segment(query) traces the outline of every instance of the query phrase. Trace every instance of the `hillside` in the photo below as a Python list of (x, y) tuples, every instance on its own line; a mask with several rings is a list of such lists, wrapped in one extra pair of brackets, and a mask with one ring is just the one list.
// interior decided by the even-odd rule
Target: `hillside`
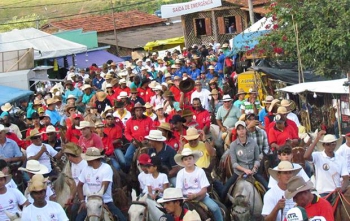
[[(17, 21), (20, 17), (25, 17), (30, 20), (40, 17), (40, 19), (51, 20), (60, 20), (64, 18), (70, 18), (74, 16), (93, 14), (100, 14), (111, 13), (112, 1), (114, 4), (115, 11), (124, 11), (136, 9), (149, 13), (154, 13), (154, 11), (158, 10), (162, 4), (169, 4), (190, 1), (188, 0), (0, 0), (0, 25), (6, 22)], [(13, 20), (16, 15), (17, 19)]]

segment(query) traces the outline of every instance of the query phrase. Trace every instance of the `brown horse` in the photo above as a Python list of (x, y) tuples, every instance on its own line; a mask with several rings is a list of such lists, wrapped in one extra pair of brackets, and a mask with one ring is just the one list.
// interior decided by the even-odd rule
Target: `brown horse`
[(336, 192), (331, 195), (334, 195), (329, 197), (333, 198), (334, 196), (334, 200), (332, 204), (333, 209), (334, 213), (335, 220), (348, 221), (350, 221), (350, 187), (348, 187), (345, 193), (340, 193)]

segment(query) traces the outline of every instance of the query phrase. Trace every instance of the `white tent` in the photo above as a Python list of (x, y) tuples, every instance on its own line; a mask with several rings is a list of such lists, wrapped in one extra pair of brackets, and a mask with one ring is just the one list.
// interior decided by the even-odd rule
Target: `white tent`
[(347, 86), (343, 86), (344, 82), (348, 82), (347, 78), (343, 78), (343, 79), (332, 80), (324, 81), (310, 82), (297, 84), (279, 89), (279, 91), (282, 91), (292, 93), (301, 93), (306, 91), (311, 92), (320, 93), (341, 94), (348, 94), (349, 92), (349, 87)]
[(88, 48), (86, 46), (60, 38), (56, 36), (43, 32), (34, 28), (29, 28), (20, 30), (16, 29), (9, 32), (3, 33), (0, 34), (0, 52), (13, 51), (25, 49), (30, 48), (34, 48), (34, 60), (46, 59), (49, 58), (60, 57), (77, 53), (85, 52)]

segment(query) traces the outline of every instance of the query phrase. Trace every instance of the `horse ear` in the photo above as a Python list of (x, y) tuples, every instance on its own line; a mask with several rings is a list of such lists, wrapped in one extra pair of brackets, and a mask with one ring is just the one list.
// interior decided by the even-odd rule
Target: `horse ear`
[(87, 198), (88, 197), (92, 194), (91, 193), (90, 190), (85, 184), (83, 187), (83, 192)]
[(144, 194), (143, 196), (139, 198), (139, 201), (142, 202), (146, 202), (147, 196), (147, 194)]
[(104, 192), (104, 185), (102, 185), (101, 189), (96, 193), (97, 195), (102, 196), (103, 196)]

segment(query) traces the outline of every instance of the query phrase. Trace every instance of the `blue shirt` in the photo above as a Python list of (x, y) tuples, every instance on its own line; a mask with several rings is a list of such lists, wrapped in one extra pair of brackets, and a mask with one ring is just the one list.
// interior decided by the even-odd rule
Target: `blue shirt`
[(77, 99), (82, 96), (83, 96), (83, 92), (77, 88), (75, 88), (71, 91), (72, 90), (67, 90), (66, 89), (65, 94), (63, 98), (64, 102), (66, 102), (66, 98), (67, 99), (69, 95), (74, 95)]
[(1, 145), (0, 143), (0, 157), (7, 159), (7, 158), (20, 157), (22, 156), (22, 152), (21, 152), (19, 147), (15, 141), (11, 139), (7, 138), (6, 139), (4, 145)]
[(60, 122), (61, 118), (59, 114), (56, 110), (50, 111), (52, 110), (47, 109), (45, 112), (45, 115), (46, 113), (49, 117), (50, 115), (51, 123), (54, 125), (56, 125), (57, 122)]
[(198, 79), (196, 78), (200, 76), (200, 70), (198, 69), (194, 69), (196, 70), (191, 70), (190, 73), (188, 73), (191, 77), (194, 81), (195, 80)]
[(207, 72), (206, 77), (206, 79), (211, 80), (214, 76), (209, 72)]
[(141, 83), (140, 81), (139, 85), (137, 85), (133, 82), (132, 81), (130, 85), (130, 89), (133, 88), (137, 88), (141, 87)]
[(156, 155), (157, 156), (161, 159), (161, 164), (165, 166), (170, 170), (173, 168), (171, 167), (177, 166), (176, 161), (175, 163), (174, 156), (176, 155), (176, 151), (171, 147), (167, 145), (164, 145), (161, 151), (157, 153), (155, 149), (156, 148), (153, 148), (149, 149), (148, 153), (151, 157)]
[(101, 89), (102, 87), (102, 85), (105, 80), (102, 78), (100, 79), (94, 78), (92, 82), (93, 82), (93, 86), (98, 87), (96, 88)]
[(268, 111), (267, 113), (266, 108), (263, 108), (259, 113), (259, 122), (261, 122), (262, 126), (266, 126), (264, 124), (264, 117), (268, 115)]

